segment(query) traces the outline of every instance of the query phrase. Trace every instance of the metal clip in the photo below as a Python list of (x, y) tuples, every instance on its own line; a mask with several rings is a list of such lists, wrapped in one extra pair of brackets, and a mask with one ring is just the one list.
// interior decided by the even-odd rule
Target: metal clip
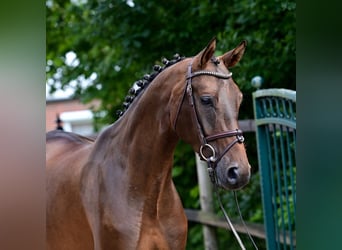
[(208, 164), (208, 168), (207, 171), (208, 169), (208, 174), (212, 183), (215, 184), (216, 184), (215, 171), (212, 167), (209, 166), (209, 162)]
[(236, 136), (239, 143), (243, 143), (244, 141), (244, 136), (242, 135), (238, 135)]
[(194, 104), (194, 102), (192, 94), (192, 88), (191, 84), (188, 84), (187, 87), (187, 93), (189, 97), (189, 103), (192, 107)]

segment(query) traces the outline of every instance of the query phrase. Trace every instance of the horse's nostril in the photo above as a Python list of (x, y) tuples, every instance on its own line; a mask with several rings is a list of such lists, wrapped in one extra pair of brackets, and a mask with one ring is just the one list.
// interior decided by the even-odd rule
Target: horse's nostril
[(238, 178), (239, 178), (238, 168), (236, 167), (230, 167), (227, 172), (228, 180), (231, 183), (229, 184), (234, 184), (236, 183)]

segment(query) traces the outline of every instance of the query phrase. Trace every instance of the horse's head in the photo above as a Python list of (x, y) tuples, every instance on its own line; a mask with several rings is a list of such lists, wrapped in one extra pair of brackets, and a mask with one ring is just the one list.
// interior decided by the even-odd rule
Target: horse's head
[(183, 90), (180, 104), (178, 109), (174, 114), (174, 125), (178, 135), (193, 146), (195, 151), (199, 153), (202, 159), (207, 161), (212, 167), (216, 173), (218, 185), (226, 189), (240, 189), (248, 183), (250, 176), (250, 165), (248, 161), (243, 141), (242, 131), (238, 130), (238, 117), (239, 109), (242, 99), (242, 94), (232, 77), (229, 68), (233, 67), (242, 58), (246, 45), (245, 40), (234, 49), (218, 57), (214, 56), (216, 41), (214, 38), (208, 45), (208, 46), (191, 59), (187, 60), (188, 65), (187, 74), (186, 87), (183, 83)]

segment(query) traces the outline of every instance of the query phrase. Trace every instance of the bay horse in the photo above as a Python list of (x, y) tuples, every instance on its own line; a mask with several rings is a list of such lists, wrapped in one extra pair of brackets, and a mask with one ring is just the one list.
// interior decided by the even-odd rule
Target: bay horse
[(152, 249), (184, 249), (187, 237), (187, 221), (181, 201), (172, 180), (173, 155), (177, 142), (181, 139), (192, 146), (212, 168), (216, 177), (217, 185), (225, 189), (236, 190), (246, 185), (250, 177), (250, 167), (243, 142), (242, 131), (238, 129), (238, 113), (242, 95), (229, 70), (242, 58), (247, 43), (243, 41), (237, 47), (215, 58), (216, 38), (194, 57), (186, 58), (177, 55), (171, 60), (163, 59), (164, 66), (155, 65), (153, 75), (145, 75), (143, 79), (136, 82), (124, 104), (125, 110), (118, 113), (120, 117), (117, 121), (101, 132), (94, 141), (76, 134), (59, 131), (48, 132), (46, 138), (46, 174), (47, 182), (46, 227), (47, 249), (65, 250)]

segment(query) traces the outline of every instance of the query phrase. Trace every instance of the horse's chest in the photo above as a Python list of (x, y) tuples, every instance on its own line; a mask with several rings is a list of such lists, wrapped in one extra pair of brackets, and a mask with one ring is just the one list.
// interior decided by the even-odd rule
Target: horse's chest
[(138, 245), (137, 249), (184, 249), (186, 240), (186, 227), (182, 222), (177, 225), (172, 224), (174, 223), (169, 223), (169, 221), (155, 221), (157, 222), (153, 225), (142, 226), (139, 239)]

